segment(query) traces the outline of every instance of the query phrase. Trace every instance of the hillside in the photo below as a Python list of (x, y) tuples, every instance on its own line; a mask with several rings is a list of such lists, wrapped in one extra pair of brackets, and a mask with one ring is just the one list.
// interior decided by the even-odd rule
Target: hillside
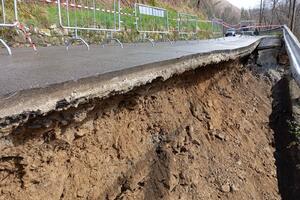
[[(203, 15), (209, 18), (215, 17), (219, 17), (221, 18), (223, 16), (227, 17), (231, 22), (232, 18), (235, 21), (239, 20), (240, 14), (240, 9), (236, 7), (226, 0), (172, 0), (143, 0), (139, 1), (136, 1), (140, 3), (145, 3), (157, 6), (162, 5), (168, 6), (180, 11), (187, 11), (194, 12), (197, 14)], [(136, 0), (122, 0), (122, 3), (129, 5), (135, 4)], [(228, 12), (226, 13), (223, 12)]]
[(196, 7), (200, 12), (204, 13), (206, 17), (211, 18), (215, 17), (224, 19), (226, 22), (233, 23), (238, 23), (240, 20), (240, 13), (241, 13), (240, 9), (234, 6), (226, 0), (190, 0), (190, 6), (194, 8)]
[(229, 8), (232, 9), (232, 16), (236, 16), (240, 17), (241, 10), (227, 1), (228, 0), (215, 0), (217, 9), (222, 12), (224, 12), (225, 8)]
[[(221, 18), (230, 23), (237, 23), (239, 20), (240, 10), (225, 0), (216, 0), (212, 1), (206, 0), (145, 0), (141, 1), (129, 0), (121, 0), (121, 9), (128, 15), (122, 15), (121, 31), (115, 36), (124, 42), (130, 42), (137, 41), (139, 36), (136, 30), (135, 19), (133, 14), (135, 1), (136, 2), (165, 8), (168, 10), (169, 22), (169, 27), (171, 31), (169, 38), (173, 40), (181, 36), (176, 35), (177, 25), (177, 13), (180, 12), (188, 13), (192, 15), (196, 15), (198, 19), (204, 19)], [(57, 17), (57, 5), (52, 3), (47, 4), (42, 1), (38, 2), (27, 0), (19, 3), (19, 18), (21, 23), (28, 27), (33, 42), (38, 46), (64, 45), (66, 39), (72, 37), (72, 31), (64, 30), (60, 28)], [(197, 25), (191, 24), (186, 27), (187, 32), (192, 32), (196, 29), (201, 30), (195, 35), (191, 34), (185, 37), (195, 37), (204, 39), (214, 37), (221, 33), (221, 28), (214, 26), (215, 31), (210, 23), (198, 21)], [(17, 47), (22, 47), (28, 45), (26, 37), (22, 32), (13, 30), (5, 29), (1, 31), (3, 39), (8, 42), (10, 46)], [(88, 43), (96, 43), (104, 40), (106, 36), (104, 32), (98, 32), (97, 34), (90, 32), (88, 33), (83, 31), (79, 33), (85, 38)], [(108, 29), (113, 27), (113, 13), (103, 13), (98, 16), (98, 21), (103, 22), (97, 26)], [(88, 26), (91, 22), (88, 16), (93, 16), (92, 10), (85, 12), (77, 12), (79, 26)], [(165, 25), (154, 20), (153, 23), (147, 23), (145, 29), (151, 30), (160, 28)], [(109, 8), (112, 6), (113, 0), (97, 0), (96, 3), (104, 7)], [(13, 12), (12, 9), (7, 14), (7, 18), (13, 20)], [(157, 40), (161, 39), (160, 35), (152, 35), (153, 39)], [(63, 23), (66, 24), (66, 16)], [(71, 19), (71, 23), (77, 21)], [(75, 13), (73, 12), (72, 17)], [(70, 24), (74, 26), (75, 24)]]

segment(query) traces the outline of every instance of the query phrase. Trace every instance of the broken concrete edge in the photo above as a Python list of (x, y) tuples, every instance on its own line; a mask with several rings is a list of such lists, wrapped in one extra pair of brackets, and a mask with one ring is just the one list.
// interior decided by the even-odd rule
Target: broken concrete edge
[(257, 50), (262, 50), (278, 48), (282, 47), (282, 45), (284, 41), (283, 42), (283, 37), (278, 35), (277, 36), (273, 35), (269, 36), (267, 36), (263, 38), (261, 42), (257, 48)]
[[(297, 133), (292, 133), (298, 143), (297, 145), (300, 147), (300, 88), (296, 82), (292, 77), (289, 77), (289, 87), (290, 101), (291, 103), (292, 119), (294, 121), (289, 123), (295, 123), (289, 126), (298, 126), (296, 127), (290, 127), (290, 129), (296, 129)], [(293, 130), (290, 130), (290, 132), (293, 132)], [(300, 148), (299, 150), (299, 156), (300, 154)], [(300, 157), (299, 158), (300, 160)]]
[(158, 79), (165, 81), (176, 75), (205, 66), (238, 59), (250, 55), (258, 46), (262, 39), (260, 39), (250, 45), (233, 50), (225, 50), (194, 54), (171, 60), (139, 66), (124, 70), (109, 73), (76, 81), (72, 81), (54, 85), (43, 88), (33, 89), (19, 92), (13, 96), (9, 96), (0, 100), (0, 105), (3, 105), (0, 109), (0, 137), (7, 135), (17, 128), (25, 124), (30, 120), (39, 117), (47, 116), (50, 112), (57, 111), (63, 111), (71, 108), (75, 108), (94, 99), (98, 99), (103, 100), (116, 95), (124, 94), (131, 91), (135, 88), (148, 84)]

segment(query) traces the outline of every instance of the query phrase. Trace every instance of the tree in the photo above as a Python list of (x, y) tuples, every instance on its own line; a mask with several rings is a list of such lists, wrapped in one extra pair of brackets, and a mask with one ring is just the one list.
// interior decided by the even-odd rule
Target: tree
[(260, 25), (262, 23), (263, 9), (263, 0), (261, 0), (260, 6), (260, 10), (259, 23)]
[(244, 20), (250, 20), (251, 19), (249, 13), (249, 11), (244, 9), (243, 7), (241, 10), (241, 19)]
[(274, 20), (275, 12), (277, 5), (277, 4), (279, 0), (272, 0), (272, 11), (271, 20), (271, 24), (273, 24)]
[(295, 20), (297, 7), (296, 4), (297, 3), (296, 0), (293, 0), (292, 12), (291, 10), (292, 13), (291, 18), (291, 20), (290, 27), (293, 32), (295, 28)]

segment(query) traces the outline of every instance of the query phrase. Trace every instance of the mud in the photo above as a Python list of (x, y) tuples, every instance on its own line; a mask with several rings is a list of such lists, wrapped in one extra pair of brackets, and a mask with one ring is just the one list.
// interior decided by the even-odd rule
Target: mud
[(212, 65), (174, 77), (167, 81), (156, 80), (152, 83), (135, 89), (125, 95), (118, 95), (105, 100), (94, 99), (84, 105), (61, 112), (56, 111), (37, 119), (32, 118), (28, 123), (0, 139), (0, 199), (47, 199), (51, 200), (66, 199), (102, 199), (107, 200), (116, 199), (144, 199), (148, 200), (167, 199), (206, 199), (280, 199), (274, 155), (275, 147), (273, 132), (269, 126), (269, 117), (272, 112), (271, 85), (265, 81), (254, 76), (237, 61), (216, 65)]

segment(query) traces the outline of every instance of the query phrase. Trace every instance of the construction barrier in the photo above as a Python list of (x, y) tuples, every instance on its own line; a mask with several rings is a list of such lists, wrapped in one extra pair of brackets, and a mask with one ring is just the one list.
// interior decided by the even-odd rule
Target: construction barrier
[[(165, 9), (142, 4), (135, 3), (135, 13), (136, 21), (135, 23), (137, 32), (142, 34), (142, 40), (151, 42), (152, 46), (154, 46), (154, 40), (149, 37), (149, 34), (153, 33), (154, 34), (160, 34), (164, 37), (168, 35), (170, 33), (169, 28), (169, 24), (168, 11)], [(167, 37), (166, 39), (171, 43), (171, 42)]]
[(219, 38), (224, 37), (224, 25), (223, 20), (215, 19), (214, 18), (211, 22), (212, 26), (212, 32), (213, 38)]
[(199, 27), (198, 32), (211, 33), (212, 33), (212, 21), (208, 20), (198, 20), (198, 25)]
[(77, 34), (79, 30), (86, 31), (103, 31), (109, 34), (106, 42), (114, 40), (123, 48), (123, 44), (118, 39), (113, 37), (113, 33), (117, 32), (121, 30), (121, 21), (120, 4), (120, 0), (114, 0), (113, 4), (111, 9), (103, 8), (106, 7), (95, 0), (57, 0), (58, 10), (58, 14), (59, 22), (62, 28), (75, 31), (73, 36), (66, 44), (67, 50), (74, 41), (79, 41), (83, 43), (89, 51), (89, 46), (87, 42)]
[[(39, 2), (44, 3), (56, 5), (58, 2), (58, 0), (39, 0)], [(121, 15), (128, 16), (132, 16), (132, 15), (131, 13), (121, 12), (120, 13)], [(113, 13), (113, 10), (106, 9), (108, 10), (102, 9), (102, 11), (104, 11), (108, 13)], [(93, 10), (93, 8), (90, 8), (90, 10)], [(31, 0), (26, 0), (29, 1)]]
[[(3, 28), (8, 28), (17, 27), (18, 25), (18, 13), (17, 4), (17, 0), (10, 1), (2, 0), (1, 1), (1, 13), (0, 11), (1, 18), (0, 27)], [(7, 51), (9, 55), (12, 55), (12, 52), (10, 48), (7, 44), (3, 39), (0, 39), (0, 42), (3, 44)], [(13, 13), (13, 18), (11, 18), (11, 19), (7, 17), (7, 11), (11, 13)]]
[[(124, 19), (128, 18), (131, 24), (142, 37), (142, 40), (151, 42), (154, 47), (154, 40), (149, 36), (152, 34), (160, 34), (163, 38), (172, 43), (168, 37), (170, 32), (177, 32), (180, 38), (188, 39), (190, 35), (195, 38), (199, 32), (204, 32), (216, 38), (224, 37), (225, 29), (233, 28), (237, 31), (245, 33), (249, 30), (249, 34), (253, 34), (253, 30), (262, 30), (280, 27), (279, 25), (260, 25), (255, 23), (255, 21), (242, 21), (236, 25), (232, 25), (225, 23), (222, 19), (200, 20), (197, 16), (186, 13), (181, 13), (171, 12), (171, 18), (169, 18), (169, 14), (166, 9), (137, 3), (134, 4), (134, 13), (130, 14), (130, 9), (125, 12), (121, 11), (120, 0), (113, 0), (113, 4), (109, 6), (105, 1), (99, 0), (38, 0), (41, 2), (56, 5), (58, 9), (57, 14), (59, 23), (62, 28), (74, 31), (73, 37), (66, 43), (67, 50), (73, 42), (78, 41), (82, 42), (89, 50), (89, 44), (82, 38), (78, 34), (79, 31), (91, 31), (95, 32), (102, 31), (107, 34), (107, 39), (102, 45), (111, 41), (116, 41), (123, 49), (123, 45), (118, 39), (114, 38), (114, 33), (121, 31), (121, 14)], [(17, 31), (21, 31), (34, 48), (36, 50), (35, 46), (30, 39), (29, 29), (18, 21), (18, 3), (35, 3), (35, 1), (27, 0), (28, 1), (12, 0), (1, 0), (0, 27), (5, 28), (16, 28)], [(8, 54), (12, 54), (10, 48), (2, 38), (0, 41), (7, 50)]]
[(194, 15), (192, 15), (185, 13), (178, 13), (177, 22), (177, 29), (179, 37), (180, 38), (187, 39), (187, 36), (191, 35), (194, 37), (198, 32), (198, 17)]

